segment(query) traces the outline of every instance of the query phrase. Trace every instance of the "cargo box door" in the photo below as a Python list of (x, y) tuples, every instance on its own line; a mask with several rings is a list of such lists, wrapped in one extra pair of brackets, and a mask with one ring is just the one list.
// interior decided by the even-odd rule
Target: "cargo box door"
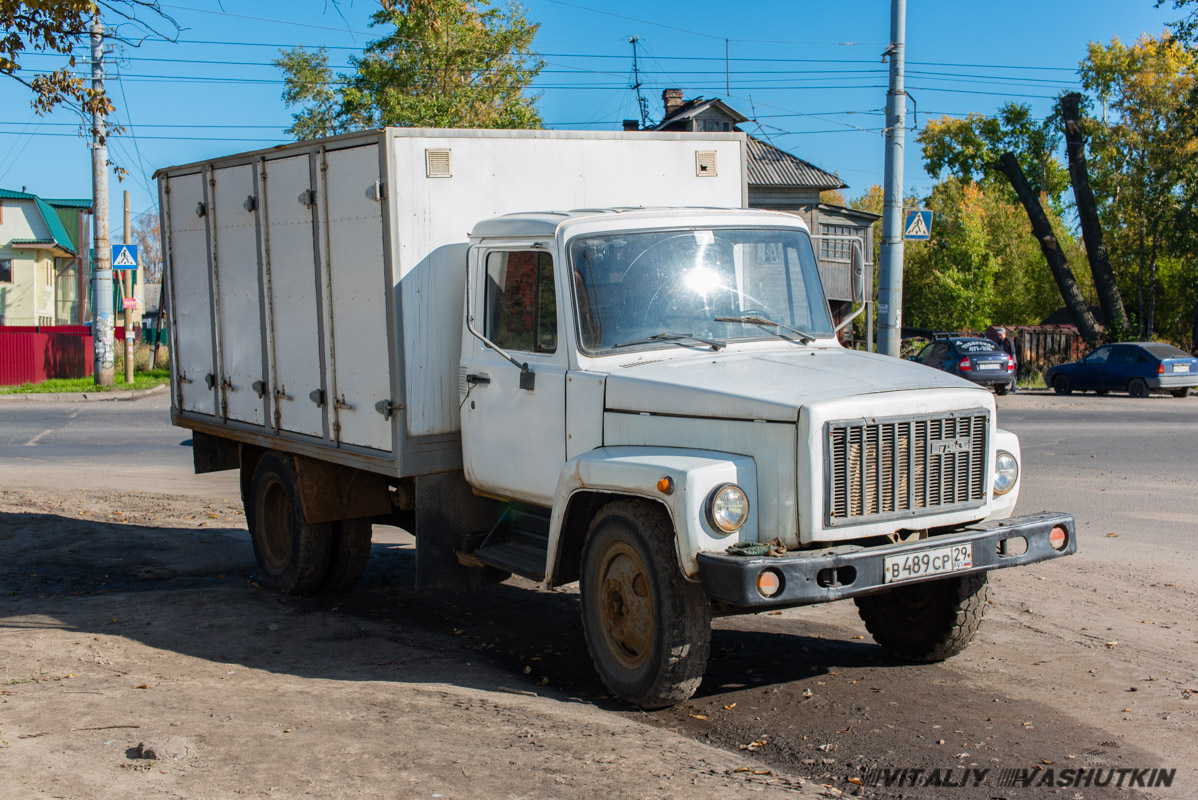
[(375, 406), (391, 399), (391, 365), (387, 319), (387, 295), (393, 288), (388, 284), (383, 244), (383, 223), (378, 147), (368, 146), (327, 152), (326, 182), (327, 279), (330, 290), (329, 334), (332, 342), (333, 367), (331, 409), (341, 442), (387, 451), (392, 450), (392, 423)]
[(245, 165), (214, 170), (214, 211), (210, 222), (215, 232), (215, 271), (218, 287), (222, 400), (225, 415), (230, 419), (257, 425), (264, 425), (264, 392), (261, 298), (258, 260), (257, 225), (253, 167)]
[(177, 348), (171, 358), (176, 361), (177, 397), (182, 411), (212, 415), (216, 414), (213, 322), (208, 254), (207, 209), (203, 174), (197, 173), (169, 178), (167, 183), (169, 220), (169, 258), (173, 299), (170, 310)]
[(264, 232), (271, 295), (273, 387), (279, 427), (283, 430), (319, 437), (324, 435), (324, 409), (310, 398), (324, 389), (321, 366), (320, 325), (317, 298), (316, 242), (313, 224), (315, 208), (310, 158), (303, 156), (266, 161)]

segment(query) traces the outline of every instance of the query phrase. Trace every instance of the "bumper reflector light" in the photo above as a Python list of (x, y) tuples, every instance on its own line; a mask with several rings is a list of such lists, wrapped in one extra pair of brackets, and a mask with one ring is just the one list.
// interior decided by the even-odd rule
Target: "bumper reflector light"
[(1065, 547), (1067, 540), (1066, 530), (1060, 526), (1055, 526), (1052, 530), (1049, 537), (1049, 542), (1051, 547), (1056, 550), (1061, 550)]
[(757, 588), (760, 594), (764, 597), (772, 597), (778, 593), (781, 589), (781, 576), (775, 571), (771, 569), (766, 569), (759, 573), (757, 577)]

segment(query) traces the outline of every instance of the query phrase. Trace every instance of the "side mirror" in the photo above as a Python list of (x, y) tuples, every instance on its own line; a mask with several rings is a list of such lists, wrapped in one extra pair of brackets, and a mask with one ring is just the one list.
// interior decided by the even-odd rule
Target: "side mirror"
[(865, 264), (863, 247), (860, 239), (854, 239), (852, 243), (851, 267), (852, 295), (854, 305), (859, 305), (865, 301)]

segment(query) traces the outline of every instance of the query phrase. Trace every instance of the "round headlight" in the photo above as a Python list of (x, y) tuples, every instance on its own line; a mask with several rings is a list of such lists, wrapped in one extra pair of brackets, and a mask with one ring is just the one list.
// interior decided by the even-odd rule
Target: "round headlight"
[(994, 485), (995, 496), (1005, 494), (1011, 490), (1017, 482), (1019, 469), (1017, 461), (1011, 453), (999, 450), (996, 455)]
[(739, 487), (733, 484), (726, 484), (715, 489), (712, 493), (708, 502), (707, 513), (710, 523), (719, 530), (726, 533), (731, 533), (740, 529), (747, 521), (749, 517), (749, 501), (744, 491)]

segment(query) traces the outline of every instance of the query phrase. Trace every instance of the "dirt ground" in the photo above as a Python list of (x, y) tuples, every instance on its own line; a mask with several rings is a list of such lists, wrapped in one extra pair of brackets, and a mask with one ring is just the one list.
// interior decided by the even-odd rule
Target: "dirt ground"
[[(645, 715), (605, 697), (588, 663), (573, 591), (540, 592), (519, 578), (475, 592), (432, 596), (414, 591), (412, 538), (397, 529), (376, 525), (370, 567), (355, 591), (297, 599), (258, 587), (233, 473), (191, 476), (186, 460), (172, 455), (97, 471), (82, 468), (77, 454), (59, 459), (14, 458), (9, 447), (0, 461), (0, 713), (0, 798), (683, 798), (694, 800), (775, 794), (864, 798), (1198, 797), (1198, 600), (1192, 544), (1174, 548), (1167, 540), (1131, 549), (1131, 532), (1118, 515), (1139, 485), (1106, 495), (1111, 480), (1100, 473), (1068, 475), (1069, 493), (1029, 483), (1020, 507), (1077, 509), (1083, 551), (1076, 558), (993, 574), (988, 620), (974, 646), (945, 665), (907, 666), (887, 660), (865, 634), (851, 603), (716, 620), (711, 668), (696, 698), (673, 709)], [(941, 769), (1177, 768), (1172, 789), (1116, 789), (877, 788), (862, 780), (876, 766)], [(1021, 398), (1009, 407), (1034, 411), (1048, 399)], [(1193, 513), (1159, 526), (1190, 530)], [(77, 409), (63, 412), (78, 426), (94, 411)], [(59, 434), (32, 434), (40, 447)], [(165, 428), (172, 445), (187, 435)]]

